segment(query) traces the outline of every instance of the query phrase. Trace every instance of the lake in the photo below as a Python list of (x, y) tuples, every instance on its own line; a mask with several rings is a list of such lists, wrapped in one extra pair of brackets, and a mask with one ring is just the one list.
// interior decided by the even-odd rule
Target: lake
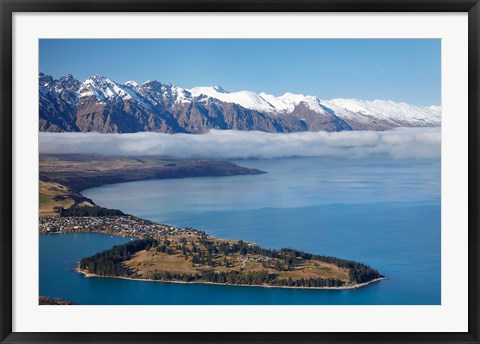
[(385, 275), (390, 279), (356, 290), (307, 290), (164, 283), (135, 281), (106, 278), (87, 278), (71, 270), (79, 259), (131, 239), (93, 233), (40, 235), (40, 295), (66, 298), (78, 304), (307, 304), (311, 305), (320, 304), (441, 304), (440, 265), (441, 210), (440, 203), (440, 160), (395, 160), (385, 156), (361, 159), (318, 158), (301, 158), (235, 161), (238, 165), (260, 169), (269, 173), (260, 175), (156, 180), (107, 185), (81, 192), (98, 204), (157, 222), (203, 230), (217, 237), (247, 240), (268, 248), (290, 247), (310, 252), (365, 262)]

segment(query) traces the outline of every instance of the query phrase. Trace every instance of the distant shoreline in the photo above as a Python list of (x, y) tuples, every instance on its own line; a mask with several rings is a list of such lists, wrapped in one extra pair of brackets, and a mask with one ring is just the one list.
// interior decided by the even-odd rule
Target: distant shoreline
[(205, 281), (186, 282), (184, 281), (168, 281), (147, 279), (137, 278), (132, 278), (121, 276), (102, 276), (91, 273), (80, 268), (78, 263), (74, 271), (83, 275), (87, 278), (110, 278), (146, 282), (172, 283), (179, 284), (204, 284), (224, 286), (245, 287), (277, 288), (286, 289), (318, 290), (347, 290), (358, 289), (369, 285), (375, 283), (388, 279), (387, 277), (383, 277), (379, 278), (366, 282), (353, 285), (337, 287), (309, 287), (283, 286), (261, 285), (232, 284), (226, 283), (217, 283)]
[[(40, 154), (39, 181), (52, 181), (66, 186), (74, 193), (79, 194), (88, 189), (113, 184), (149, 180), (174, 179), (208, 177), (224, 177), (242, 175), (254, 175), (268, 173), (257, 169), (240, 166), (228, 160), (212, 159), (183, 159), (161, 158), (150, 156), (127, 157), (123, 156), (102, 156), (90, 154), (69, 154), (70, 160), (66, 159), (64, 155), (46, 154)], [(92, 168), (91, 161), (95, 164), (96, 168)], [(70, 169), (73, 160), (76, 164)], [(83, 200), (90, 200), (82, 195)], [(86, 175), (85, 170), (89, 171)]]

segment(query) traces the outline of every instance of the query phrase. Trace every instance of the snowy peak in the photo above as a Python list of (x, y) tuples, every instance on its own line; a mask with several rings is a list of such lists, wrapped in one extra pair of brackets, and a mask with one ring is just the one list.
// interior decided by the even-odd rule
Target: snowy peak
[(250, 91), (228, 92), (222, 88), (218, 86), (211, 87), (195, 87), (188, 90), (194, 98), (212, 98), (223, 102), (236, 104), (248, 109), (259, 111), (274, 112), (275, 108), (258, 94)]
[(89, 78), (88, 78), (82, 83), (78, 92), (78, 98), (83, 98), (94, 97), (98, 103), (127, 102), (132, 104), (136, 107), (140, 106), (144, 109), (150, 111), (159, 104), (155, 98), (150, 97), (145, 91), (143, 85), (140, 85), (134, 81), (128, 81), (123, 84), (120, 84), (112, 80), (101, 75), (97, 74)]
[(66, 92), (76, 93), (78, 90), (80, 86), (80, 82), (74, 78), (71, 74), (62, 77), (57, 80), (55, 80), (55, 92), (59, 93)]
[(190, 93), (185, 89), (176, 86), (171, 84), (163, 84), (157, 81), (153, 80), (149, 80), (140, 86), (140, 93), (152, 102), (156, 104), (164, 104), (170, 107), (174, 107), (179, 104), (188, 103), (192, 101), (192, 97)]
[(39, 76), (39, 84), (40, 98), (47, 103), (54, 104), (66, 103), (73, 107), (75, 105), (78, 96), (77, 92), (80, 86), (80, 82), (74, 78), (71, 74), (69, 74), (58, 79), (54, 80), (51, 76), (40, 73)]
[(379, 100), (369, 101), (354, 99), (347, 99), (340, 98), (322, 102), (325, 106), (331, 108), (340, 117), (344, 119), (354, 119), (367, 121), (373, 119), (379, 120), (399, 126), (439, 126), (441, 123), (441, 106), (436, 106), (424, 107), (412, 105), (402, 102), (399, 103), (388, 100)]
[(295, 94), (288, 92), (283, 95), (278, 97), (264, 93), (260, 93), (260, 96), (274, 106), (275, 112), (284, 113), (288, 113), (294, 111), (297, 106), (303, 105), (311, 110), (320, 114), (325, 114), (326, 112), (322, 107), (318, 98), (314, 96), (308, 96), (301, 94)]
[(113, 81), (103, 76), (97, 74), (85, 80), (80, 87), (79, 92), (79, 98), (90, 97), (94, 96), (99, 101), (108, 101), (119, 97), (125, 100), (133, 98), (129, 92), (120, 85)]
[(138, 89), (140, 85), (136, 82), (132, 80), (130, 80), (124, 83), (124, 85), (125, 85), (132, 88), (137, 89)]
[(167, 84), (169, 85), (163, 85), (162, 90), (162, 92), (164, 99), (168, 99), (172, 100), (175, 104), (181, 103), (188, 102), (192, 99), (191, 93), (188, 91), (184, 89), (171, 84)]
[(51, 76), (40, 73), (39, 76), (39, 85), (40, 91), (44, 91), (42, 92), (48, 91), (52, 88), (54, 84), (54, 80)]

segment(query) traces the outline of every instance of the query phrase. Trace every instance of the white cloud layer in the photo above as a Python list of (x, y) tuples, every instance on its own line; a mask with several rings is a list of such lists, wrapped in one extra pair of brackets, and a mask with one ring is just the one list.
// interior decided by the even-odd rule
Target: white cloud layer
[(376, 154), (387, 154), (394, 158), (439, 158), (441, 150), (441, 128), (404, 128), (387, 131), (347, 131), (331, 133), (323, 132), (305, 132), (282, 134), (253, 131), (219, 131), (213, 130), (204, 135), (154, 133), (146, 132), (130, 134), (70, 133), (39, 133), (40, 153), (62, 154), (69, 153), (88, 153), (110, 155), (150, 155), (173, 156), (181, 158), (222, 158), (226, 159), (249, 158), (277, 158), (297, 156), (311, 157), (316, 156), (331, 156), (360, 158)]

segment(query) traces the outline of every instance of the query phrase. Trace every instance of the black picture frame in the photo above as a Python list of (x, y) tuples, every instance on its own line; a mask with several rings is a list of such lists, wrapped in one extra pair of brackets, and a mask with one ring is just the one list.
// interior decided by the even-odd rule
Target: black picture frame
[[(126, 0), (79, 1), (57, 0), (0, 0), (1, 20), (1, 42), (0, 98), (1, 110), (0, 127), (1, 139), (0, 159), (1, 163), (0, 180), (0, 216), (1, 220), (0, 241), (0, 343), (181, 343), (213, 343), (217, 342), (252, 343), (321, 343), (325, 342), (346, 343), (371, 342), (440, 343), (480, 343), (479, 308), (479, 218), (478, 200), (479, 190), (479, 114), (480, 79), (479, 62), (480, 5), (478, 0), (302, 0), (298, 1), (288, 0), (142, 0), (138, 1)], [(468, 273), (468, 332), (462, 333), (272, 333), (62, 333), (26, 333), (12, 332), (12, 237), (13, 233), (12, 214), (12, 81), (12, 17), (14, 12), (186, 12), (194, 12), (463, 12), (468, 13), (468, 105), (469, 165), (468, 234), (469, 238), (468, 251), (469, 262)]]

